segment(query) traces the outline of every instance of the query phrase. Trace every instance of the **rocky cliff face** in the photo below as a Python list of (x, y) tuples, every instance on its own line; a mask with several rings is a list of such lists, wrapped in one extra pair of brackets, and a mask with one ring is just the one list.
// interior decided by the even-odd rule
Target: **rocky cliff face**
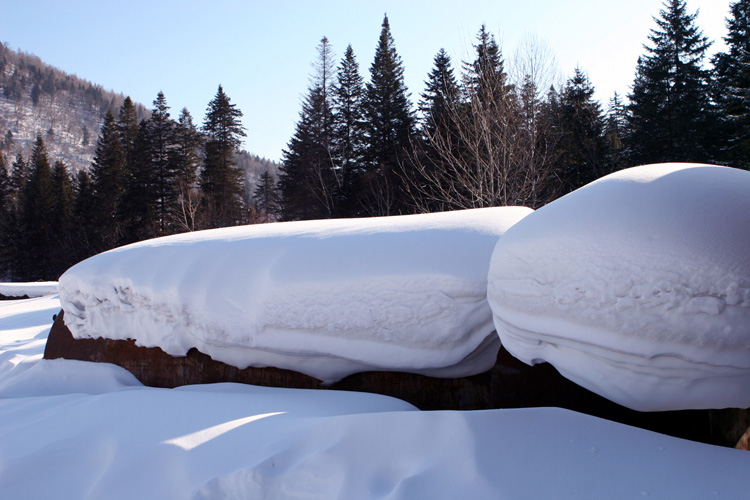
[(116, 364), (130, 371), (144, 384), (159, 387), (173, 387), (192, 384), (230, 382), (276, 387), (342, 390), (379, 393), (408, 401), (423, 410), (468, 410), (549, 406), (560, 407), (679, 437), (726, 446), (738, 445), (747, 449), (750, 443), (746, 436), (740, 440), (750, 424), (750, 413), (746, 410), (701, 410), (643, 413), (624, 408), (590, 392), (565, 379), (549, 364), (529, 366), (517, 360), (501, 347), (495, 366), (490, 371), (472, 377), (445, 379), (395, 372), (370, 372), (354, 374), (328, 387), (316, 379), (293, 371), (274, 368), (253, 368), (241, 369), (216, 361), (194, 349), (183, 357), (170, 356), (158, 348), (137, 347), (134, 340), (75, 339), (64, 323), (62, 311), (56, 318), (48, 339), (44, 356), (48, 359), (64, 358)]

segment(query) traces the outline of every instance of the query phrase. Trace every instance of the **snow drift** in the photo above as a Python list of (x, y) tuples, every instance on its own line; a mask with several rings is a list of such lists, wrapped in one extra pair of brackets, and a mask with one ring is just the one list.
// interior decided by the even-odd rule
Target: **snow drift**
[(640, 411), (700, 408), (750, 407), (750, 195), (750, 173), (730, 168), (704, 165), (664, 164), (635, 167), (604, 177), (534, 212), (506, 233), (493, 253), (489, 274), (488, 296), (502, 343), (516, 357), (529, 364), (549, 361), (567, 378), (618, 403)]
[(139, 346), (159, 347), (171, 355), (183, 355), (194, 347), (218, 360), (238, 367), (265, 366), (292, 369), (330, 383), (358, 371), (393, 370), (448, 377), (468, 376), (488, 370), (494, 364), (499, 344), (486, 298), (488, 262), (499, 237), (512, 225), (532, 211), (526, 207), (505, 207), (433, 214), (368, 219), (312, 221), (237, 227), (178, 235), (141, 242), (101, 254), (72, 267), (60, 278), (59, 289), (66, 324), (75, 337), (135, 338)]

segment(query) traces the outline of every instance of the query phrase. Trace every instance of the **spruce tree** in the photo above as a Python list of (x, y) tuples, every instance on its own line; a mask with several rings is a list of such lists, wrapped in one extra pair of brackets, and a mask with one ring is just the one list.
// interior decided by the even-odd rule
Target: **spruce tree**
[(567, 82), (560, 96), (560, 111), (559, 116), (562, 135), (559, 145), (560, 150), (558, 174), (564, 185), (564, 192), (572, 191), (606, 174), (606, 156), (604, 136), (604, 120), (599, 102), (594, 98), (594, 89), (587, 76), (580, 68), (576, 68), (574, 74)]
[(627, 167), (624, 155), (624, 140), (627, 128), (627, 110), (625, 105), (617, 92), (615, 92), (609, 103), (605, 119), (605, 128), (604, 133), (606, 146), (608, 170), (612, 172), (620, 170)]
[(361, 187), (362, 177), (365, 171), (363, 158), (365, 149), (364, 122), (362, 103), (364, 95), (364, 83), (359, 71), (359, 66), (350, 44), (338, 68), (337, 81), (334, 91), (334, 110), (333, 153), (335, 168), (341, 172), (341, 188), (337, 196), (337, 215), (346, 217), (359, 215), (359, 210), (356, 201)]
[(121, 204), (126, 182), (125, 172), (126, 160), (125, 151), (120, 140), (120, 136), (112, 111), (108, 110), (105, 117), (97, 143), (95, 154), (91, 169), (91, 173), (95, 207), (94, 216), (95, 220), (96, 234), (90, 235), (94, 240), (92, 242), (94, 249), (98, 252), (113, 248), (119, 244), (122, 234), (122, 223)]
[(244, 198), (244, 189), (242, 173), (236, 168), (235, 154), (241, 142), (241, 137), (246, 136), (240, 121), (242, 113), (230, 100), (220, 85), (214, 99), (209, 103), (203, 127), (206, 138), (204, 145), (204, 163), (200, 178), (200, 183), (204, 196), (204, 210), (207, 227), (221, 227), (239, 224), (242, 219), (241, 211)]
[(75, 243), (75, 233), (76, 229), (74, 220), (75, 198), (74, 185), (65, 165), (62, 161), (56, 161), (52, 171), (52, 245), (50, 249), (52, 264), (53, 275), (58, 276), (64, 272), (67, 268), (79, 260)]
[(434, 66), (428, 76), (425, 92), (421, 94), (422, 99), (419, 106), (422, 113), (422, 126), (429, 136), (438, 130), (447, 128), (451, 120), (452, 110), (459, 98), (459, 87), (453, 71), (451, 60), (446, 51), (441, 48), (434, 58)]
[(29, 178), (22, 191), (19, 218), (20, 224), (19, 245), (16, 249), (17, 277), (24, 281), (47, 280), (54, 280), (58, 278), (51, 257), (51, 250), (53, 243), (53, 201), (51, 169), (46, 148), (41, 136), (37, 136), (31, 153)]
[(478, 98), (480, 102), (494, 105), (508, 96), (512, 90), (512, 86), (508, 82), (501, 50), (495, 39), (494, 35), (487, 31), (486, 26), (482, 25), (477, 35), (477, 42), (474, 46), (476, 53), (476, 57), (472, 63), (463, 63), (465, 68), (463, 87), (468, 98)]
[(183, 108), (175, 126), (174, 135), (174, 145), (171, 151), (171, 161), (178, 180), (178, 184), (182, 186), (192, 186), (197, 180), (197, 173), (200, 163), (200, 158), (199, 154), (202, 143), (202, 137), (196, 126), (194, 125), (192, 116), (186, 108)]
[(196, 226), (196, 215), (200, 202), (200, 191), (197, 187), (197, 173), (201, 161), (199, 153), (203, 143), (203, 138), (194, 123), (191, 115), (187, 109), (183, 107), (174, 131), (174, 145), (171, 151), (170, 159), (171, 167), (176, 175), (176, 225), (175, 230), (194, 230)]
[(9, 281), (18, 281), (23, 279), (23, 272), (19, 270), (19, 259), (22, 254), (25, 243), (24, 235), (21, 226), (20, 215), (23, 211), (22, 202), (22, 194), (26, 188), (29, 175), (29, 168), (23, 156), (19, 153), (12, 164), (8, 180), (8, 187), (6, 197), (6, 213), (0, 230), (3, 234), (2, 256), (5, 263), (5, 275)]
[(633, 165), (669, 161), (708, 161), (710, 157), (710, 136), (712, 113), (709, 89), (710, 73), (701, 66), (710, 43), (695, 24), (696, 14), (687, 14), (685, 0), (666, 0), (659, 19), (654, 18), (658, 28), (652, 29), (649, 39), (652, 45), (646, 47), (647, 53), (639, 58), (630, 100), (628, 122), (629, 131), (628, 138), (630, 160)]
[(419, 211), (442, 211), (450, 207), (449, 201), (445, 199), (444, 193), (450, 188), (446, 185), (449, 180), (447, 156), (459, 155), (458, 146), (459, 142), (457, 124), (461, 106), (459, 86), (454, 74), (450, 58), (442, 47), (434, 58), (434, 64), (426, 82), (426, 88), (419, 105), (421, 116), (421, 124), (418, 144), (419, 146), (410, 162), (415, 164), (414, 172), (409, 180), (412, 185), (412, 197)]
[(279, 187), (282, 198), (281, 203), (282, 219), (287, 220), (321, 219), (333, 217), (335, 208), (335, 187), (334, 168), (331, 156), (331, 141), (330, 130), (322, 126), (327, 120), (321, 116), (326, 113), (325, 97), (320, 88), (316, 87), (311, 89), (306, 97), (294, 134), (285, 151), (279, 176)]
[(123, 190), (118, 215), (118, 221), (121, 226), (120, 244), (124, 244), (139, 241), (157, 236), (159, 232), (158, 215), (159, 193), (157, 176), (159, 171), (155, 168), (155, 152), (151, 120), (142, 120), (139, 124), (134, 143), (132, 147), (130, 164), (123, 177)]
[(331, 73), (326, 63), (330, 60), (330, 46), (326, 37), (323, 37), (318, 47), (319, 56), (307, 95), (304, 101), (294, 135), (284, 153), (283, 164), (280, 171), (279, 185), (282, 195), (282, 211), (284, 220), (316, 219), (331, 218), (336, 210), (336, 195), (339, 190), (341, 178), (337, 173), (333, 159), (333, 128), (334, 124)]
[(262, 223), (266, 223), (275, 221), (280, 209), (279, 202), (279, 194), (273, 177), (269, 171), (265, 171), (261, 176), (260, 180), (253, 194), (253, 202)]
[(18, 153), (11, 167), (9, 183), (10, 195), (10, 203), (16, 208), (18, 208), (18, 203), (20, 198), (20, 194), (24, 187), (28, 178), (28, 169), (27, 164), (21, 153)]
[(0, 151), (0, 279), (7, 280), (10, 269), (9, 260), (10, 256), (8, 251), (9, 247), (11, 202), (10, 197), (11, 192), (10, 183), (10, 178), (6, 167), (4, 155)]
[(176, 213), (177, 187), (177, 173), (170, 159), (174, 145), (174, 123), (170, 117), (169, 109), (164, 94), (160, 91), (153, 103), (154, 107), (150, 116), (148, 129), (152, 153), (151, 157), (155, 183), (157, 201), (156, 214), (157, 219), (156, 224), (160, 235), (166, 235), (169, 231), (169, 225)]
[(9, 206), (11, 189), (10, 184), (10, 178), (6, 166), (5, 157), (1, 151), (0, 153), (0, 218), (4, 216)]
[(717, 160), (739, 168), (750, 169), (750, 0), (738, 0), (730, 5), (730, 16), (726, 21), (729, 34), (724, 38), (729, 52), (719, 52), (713, 59), (716, 76), (716, 88), (715, 97), (718, 105), (721, 124), (719, 140), (722, 148), (717, 154)]
[(128, 95), (125, 99), (119, 111), (117, 122), (117, 128), (122, 146), (124, 150), (128, 169), (132, 168), (135, 144), (138, 133), (138, 121), (137, 112), (131, 99)]
[(370, 80), (367, 84), (363, 105), (363, 113), (365, 118), (367, 147), (365, 156), (367, 167), (362, 204), (367, 215), (392, 215), (411, 211), (408, 196), (408, 187), (405, 181), (411, 174), (406, 168), (414, 134), (414, 117), (411, 109), (410, 96), (404, 81), (404, 70), (401, 59), (396, 50), (394, 40), (391, 34), (388, 17), (384, 16), (381, 31), (373, 62), (370, 68)]
[(88, 172), (84, 170), (80, 170), (76, 177), (74, 203), (74, 225), (76, 229), (74, 232), (74, 243), (76, 250), (77, 259), (81, 260), (93, 255), (97, 252), (96, 241), (98, 229), (95, 223), (96, 202), (92, 180)]

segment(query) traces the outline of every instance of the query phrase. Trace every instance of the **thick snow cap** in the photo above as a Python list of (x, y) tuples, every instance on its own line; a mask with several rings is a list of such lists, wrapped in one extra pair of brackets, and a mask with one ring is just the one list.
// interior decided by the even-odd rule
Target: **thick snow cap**
[(494, 363), (499, 346), (486, 296), (489, 260), (496, 243), (505, 230), (532, 211), (522, 207), (504, 207), (408, 216), (266, 224), (197, 232), (149, 240), (97, 255), (71, 268), (60, 278), (59, 287), (65, 321), (75, 337), (133, 338), (141, 346), (156, 346), (173, 355), (184, 355), (192, 346), (218, 360), (240, 367), (271, 366), (295, 370), (330, 383), (357, 371), (392, 370), (447, 377), (467, 376), (488, 370)]
[(631, 168), (604, 177), (534, 212), (505, 234), (493, 253), (489, 275), (488, 296), (502, 343), (511, 353), (528, 364), (548, 361), (566, 377), (619, 404), (642, 411), (736, 407), (750, 407), (750, 172), (724, 167), (688, 164), (659, 164)]

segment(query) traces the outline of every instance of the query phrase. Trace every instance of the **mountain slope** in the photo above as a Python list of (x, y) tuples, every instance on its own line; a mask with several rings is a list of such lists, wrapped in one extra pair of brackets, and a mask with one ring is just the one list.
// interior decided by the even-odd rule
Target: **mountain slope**
[[(100, 86), (46, 64), (37, 56), (10, 49), (7, 44), (0, 42), (0, 150), (6, 159), (6, 169), (18, 153), (28, 158), (37, 135), (43, 138), (52, 162), (62, 160), (72, 173), (88, 168), (93, 158), (96, 144), (105, 113), (110, 108), (116, 116), (125, 99), (124, 95), (105, 90)], [(237, 159), (251, 193), (261, 174), (267, 170), (276, 175), (279, 164), (242, 151)], [(149, 118), (150, 112), (144, 105), (136, 104), (138, 120)]]
[[(28, 158), (34, 141), (39, 134), (44, 140), (52, 161), (63, 160), (72, 172), (88, 167), (93, 157), (97, 137), (107, 109), (117, 110), (125, 99), (124, 95), (106, 91), (102, 87), (48, 65), (35, 56), (10, 49), (5, 43), (0, 43), (0, 149), (9, 162), (19, 153)], [(137, 105), (139, 117), (148, 117), (148, 111), (141, 105)]]

